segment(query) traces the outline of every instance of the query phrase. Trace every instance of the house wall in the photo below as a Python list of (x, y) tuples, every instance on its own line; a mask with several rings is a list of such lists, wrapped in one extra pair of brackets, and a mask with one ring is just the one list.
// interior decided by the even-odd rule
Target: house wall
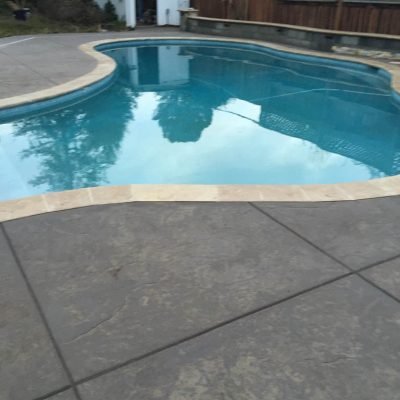
[[(157, 9), (157, 25), (180, 25), (180, 15), (177, 9), (184, 8), (189, 8), (189, 0), (158, 0)], [(169, 13), (166, 11), (169, 10)]]
[[(184, 8), (188, 8), (190, 4), (190, 0), (157, 0), (157, 25), (173, 25), (180, 26), (180, 15), (177, 9)], [(122, 20), (126, 20), (126, 7), (125, 3), (129, 0), (111, 0), (115, 6), (118, 17)], [(104, 8), (104, 6), (107, 0), (96, 0), (100, 7)]]

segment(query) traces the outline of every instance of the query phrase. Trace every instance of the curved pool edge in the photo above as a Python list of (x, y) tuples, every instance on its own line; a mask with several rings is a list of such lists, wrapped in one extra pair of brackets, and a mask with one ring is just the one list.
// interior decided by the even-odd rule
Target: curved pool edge
[(41, 214), (91, 206), (137, 202), (286, 202), (290, 203), (329, 202), (362, 200), (400, 195), (400, 175), (396, 176), (360, 182), (324, 185), (175, 185), (142, 185), (104, 186), (59, 192), (53, 192), (35, 196), (0, 202), (0, 222), (8, 221)]
[[(90, 72), (68, 82), (45, 89), (25, 94), (2, 99), (0, 99), (0, 111), (6, 111), (25, 107), (35, 103), (48, 101), (68, 95), (72, 93), (81, 91), (84, 89), (100, 83), (113, 75), (117, 66), (115, 61), (111, 58), (93, 48), (88, 48), (83, 50), (85, 54), (89, 55), (97, 61), (96, 67)], [(84, 97), (83, 93), (80, 97)]]
[[(212, 202), (255, 202), (259, 201), (282, 202), (330, 202), (360, 200), (400, 195), (400, 175), (359, 182), (318, 185), (171, 185), (143, 185), (105, 186), (50, 193), (13, 200), (0, 201), (0, 222), (46, 213), (97, 205), (152, 201), (179, 202), (191, 201)], [(48, 100), (74, 92), (100, 82), (113, 74), (117, 66), (113, 59), (97, 50), (98, 46), (130, 42), (181, 40), (212, 41), (255, 45), (287, 53), (344, 61), (371, 66), (391, 75), (391, 86), (396, 97), (400, 101), (400, 67), (379, 61), (301, 49), (255, 40), (206, 37), (183, 37), (169, 36), (161, 37), (107, 39), (86, 43), (79, 46), (80, 50), (97, 60), (97, 66), (90, 72), (69, 82), (44, 90), (0, 100), (0, 109), (18, 107), (40, 101)]]
[(206, 41), (231, 43), (253, 45), (294, 55), (306, 56), (331, 60), (336, 60), (369, 66), (382, 70), (385, 75), (391, 80), (391, 86), (396, 97), (400, 102), (400, 67), (393, 64), (386, 63), (376, 60), (368, 59), (332, 53), (328, 53), (291, 47), (273, 43), (257, 40), (207, 36), (203, 37), (195, 36), (187, 36), (183, 37), (175, 36), (138, 37), (111, 39), (105, 39), (82, 44), (77, 48), (87, 55), (93, 58), (97, 61), (96, 67), (91, 71), (71, 81), (45, 89), (34, 92), (2, 99), (0, 99), (0, 111), (21, 107), (37, 102), (42, 102), (73, 93), (99, 83), (112, 75), (116, 69), (116, 62), (111, 58), (97, 49), (103, 45), (115, 45), (119, 43), (155, 41)]

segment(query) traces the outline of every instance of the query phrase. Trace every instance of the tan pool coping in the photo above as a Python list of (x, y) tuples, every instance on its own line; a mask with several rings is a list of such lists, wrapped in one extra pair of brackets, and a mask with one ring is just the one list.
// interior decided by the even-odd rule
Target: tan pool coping
[[(320, 185), (143, 185), (105, 186), (52, 193), (0, 202), (0, 222), (45, 213), (95, 205), (150, 201), (166, 201), (239, 202), (243, 201), (302, 202), (325, 202), (358, 200), (400, 195), (400, 175), (360, 182)], [(79, 49), (97, 60), (97, 65), (94, 70), (70, 82), (28, 94), (0, 100), (0, 109), (19, 106), (63, 95), (83, 88), (104, 79), (113, 73), (116, 67), (114, 60), (95, 49), (96, 45), (151, 40), (205, 40), (257, 45), (290, 53), (354, 62), (368, 65), (385, 70), (392, 75), (392, 89), (400, 94), (400, 67), (375, 60), (295, 48), (256, 40), (206, 37), (187, 37), (167, 36), (169, 37), (126, 38), (101, 40), (80, 45)]]

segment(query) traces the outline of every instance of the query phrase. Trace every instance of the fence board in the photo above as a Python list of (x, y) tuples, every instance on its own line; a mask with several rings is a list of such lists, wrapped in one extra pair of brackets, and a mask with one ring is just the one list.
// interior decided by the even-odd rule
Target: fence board
[[(306, 26), (324, 29), (333, 29), (337, 4), (333, 2), (321, 1), (317, 2), (303, 1), (262, 0), (192, 0), (192, 5), (200, 10), (200, 16), (216, 18), (225, 18), (279, 23)], [(379, 33), (400, 35), (400, 4), (354, 3), (344, 3), (340, 26), (340, 30), (373, 33)]]

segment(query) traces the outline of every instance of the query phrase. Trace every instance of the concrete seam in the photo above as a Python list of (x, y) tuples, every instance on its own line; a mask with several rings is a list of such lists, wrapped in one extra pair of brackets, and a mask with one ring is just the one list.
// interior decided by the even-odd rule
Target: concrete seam
[(10, 238), (3, 224), (1, 222), (0, 228), (4, 236), (11, 253), (24, 281), (28, 291), (38, 312), (40, 317), (58, 358), (65, 373), (71, 387), (74, 392), (77, 399), (81, 400), (80, 396), (73, 378), (62, 353), (61, 349), (58, 344), (47, 320), (44, 312), (33, 288), (18, 256)]

